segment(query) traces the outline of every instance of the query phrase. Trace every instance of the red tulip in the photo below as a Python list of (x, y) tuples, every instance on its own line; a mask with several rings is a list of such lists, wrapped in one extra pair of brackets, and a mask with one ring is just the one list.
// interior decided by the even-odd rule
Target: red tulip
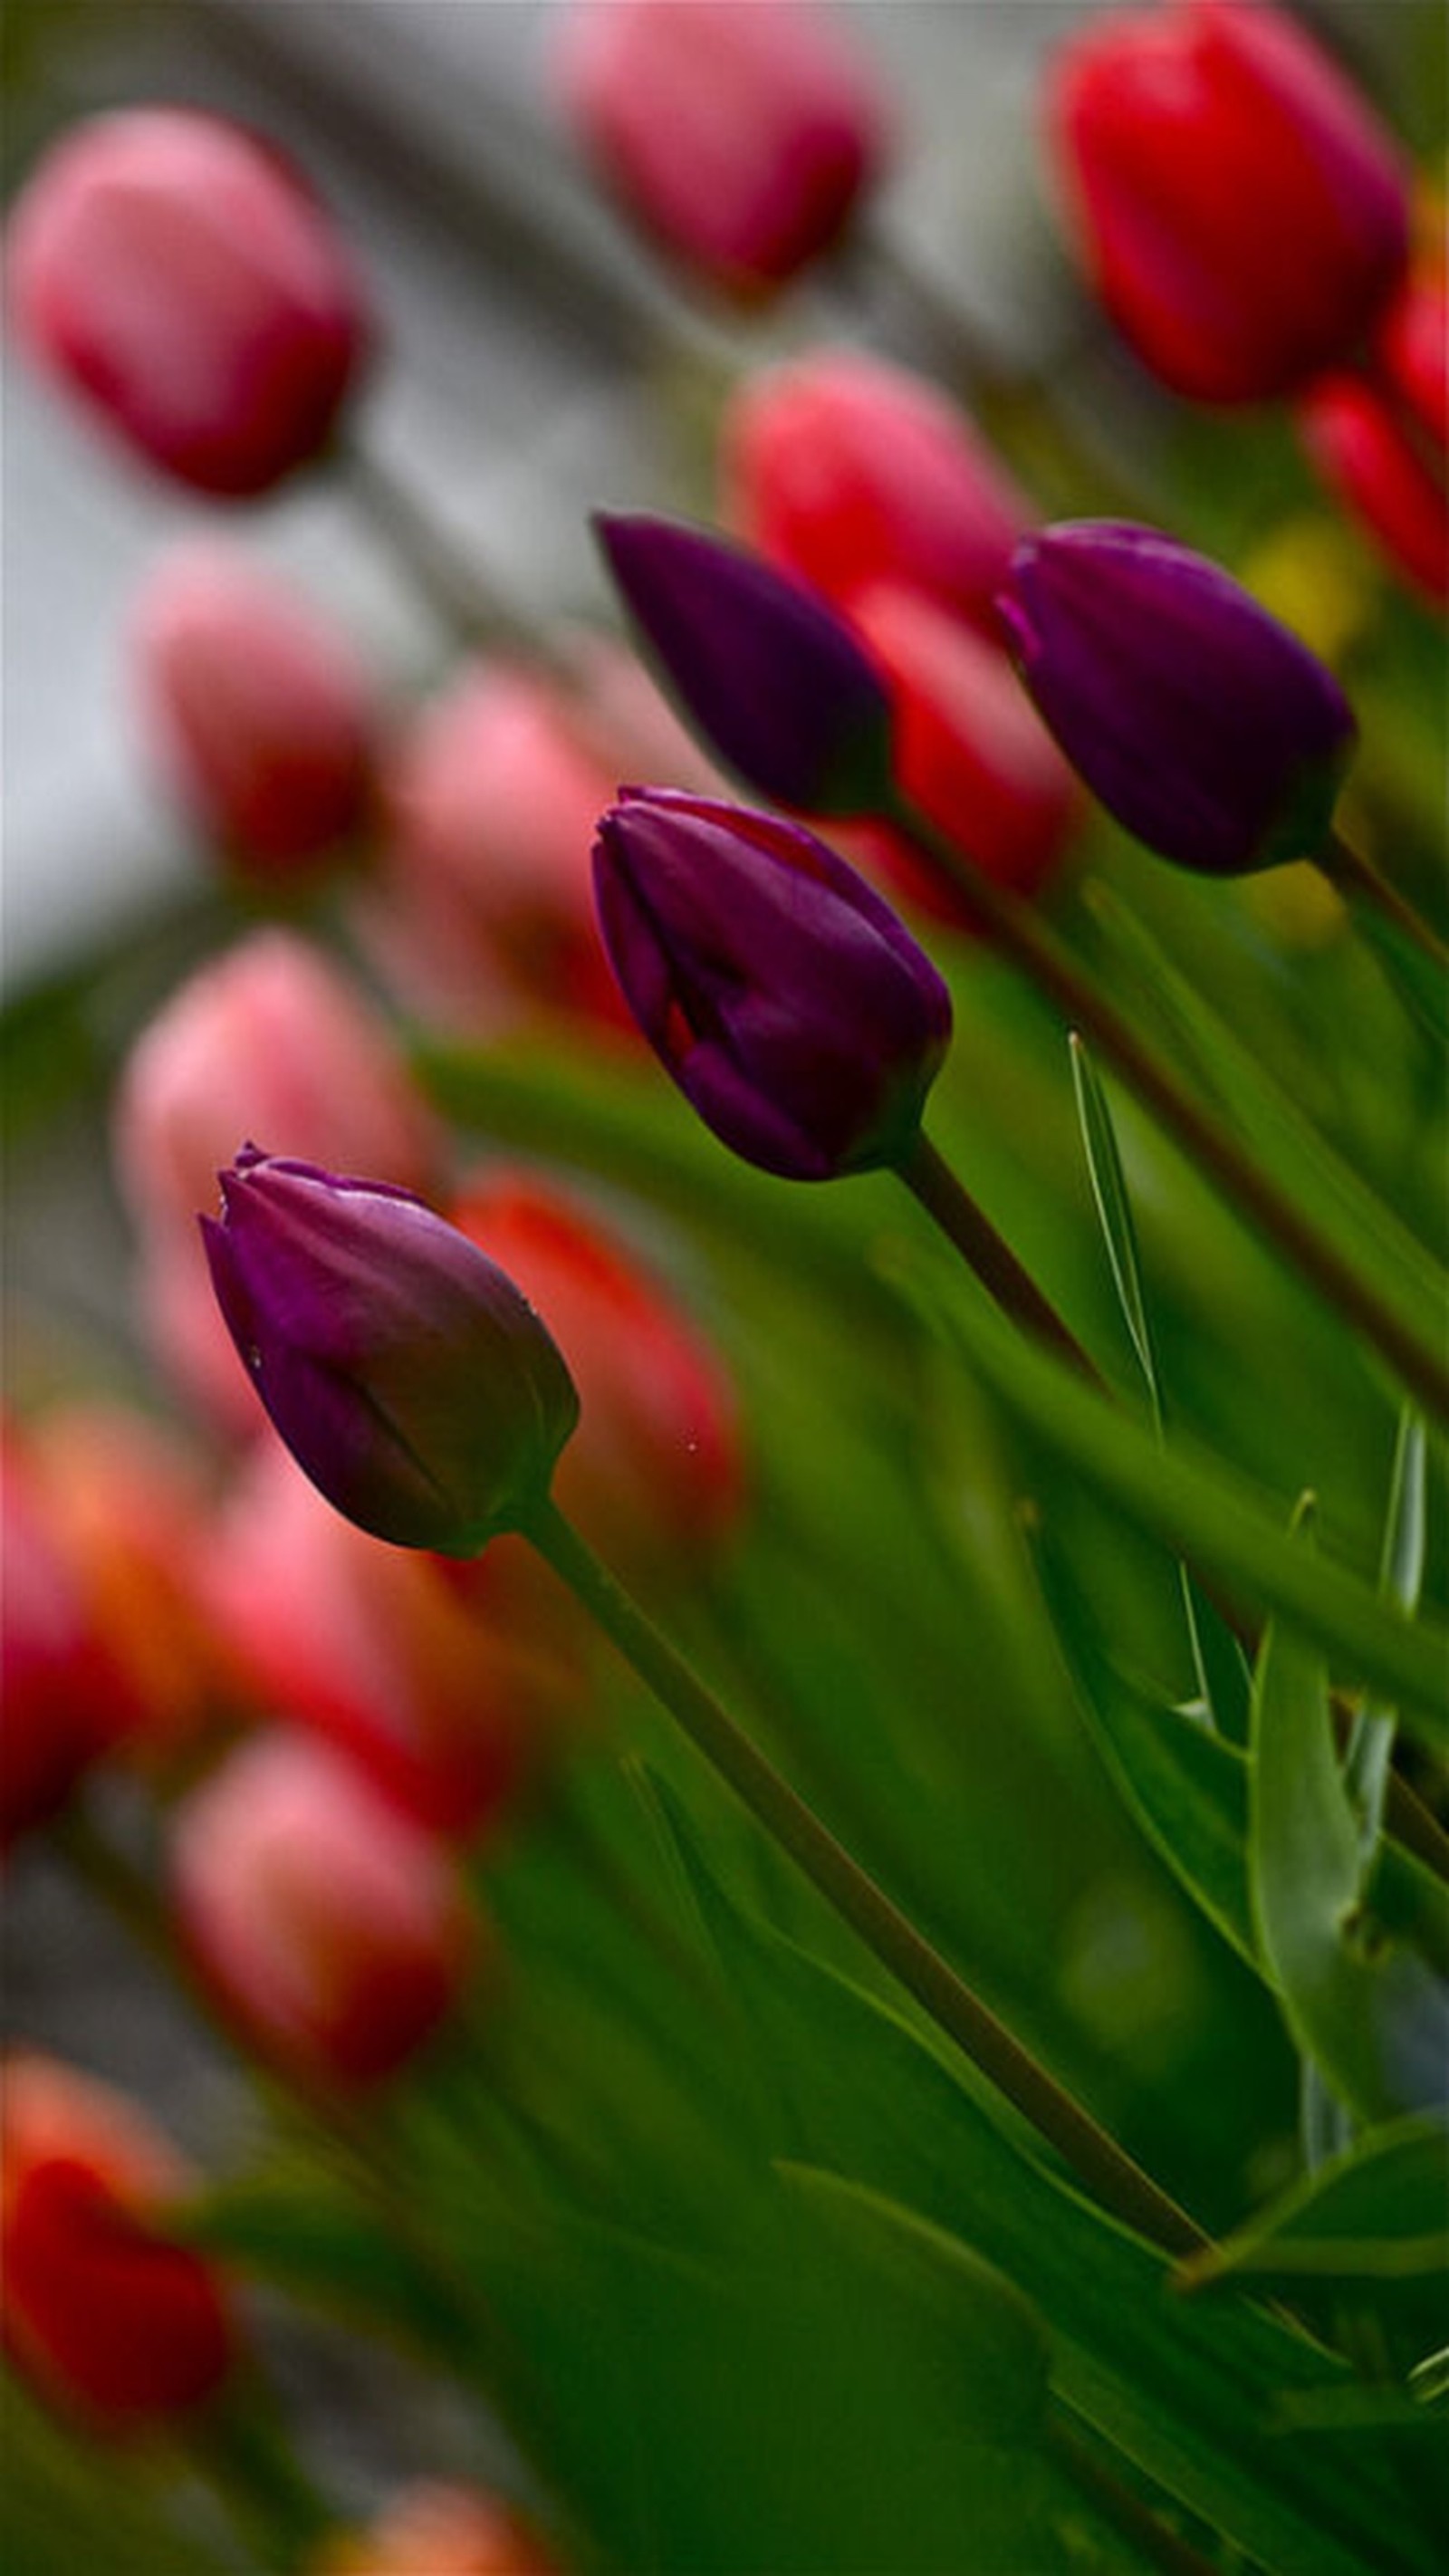
[(0, 2083), (0, 2141), (4, 2141), (0, 2211), (5, 2345), (12, 2360), (52, 2403), (80, 2413), (91, 2430), (121, 2432), (161, 2421), (207, 2400), (227, 2375), (236, 2347), (226, 2297), (214, 2267), (201, 2253), (167, 2239), (165, 2209), (191, 2187), (187, 2167), (138, 2109), (107, 2087), (30, 2050), (9, 2058)]
[[(851, 621), (871, 651), (888, 686), (893, 707), (898, 775), (907, 796), (966, 852), (984, 874), (1026, 896), (1037, 892), (1060, 862), (1083, 807), (1074, 775), (1025, 696), (1004, 652), (931, 600), (902, 588), (883, 585), (860, 594)], [(949, 919), (959, 918), (959, 900), (925, 871), (892, 833), (872, 827), (852, 840), (928, 908)]]
[(749, 544), (847, 609), (862, 589), (884, 581), (919, 590), (993, 632), (992, 603), (1014, 548), (1033, 515), (1004, 468), (961, 412), (931, 382), (850, 349), (813, 353), (746, 382), (729, 407), (722, 434), (726, 511)]
[(1449, 500), (1442, 467), (1437, 474), (1379, 393), (1364, 381), (1346, 376), (1324, 379), (1299, 408), (1297, 421), (1308, 455), (1323, 482), (1352, 516), (1362, 523), (1407, 581), (1440, 607), (1449, 601)]
[(3, 1681), (4, 1725), (0, 1732), (0, 1849), (60, 1810), (87, 1769), (138, 1723), (140, 1711), (133, 1680), (99, 1627), (92, 1600), (33, 1459), (11, 1433), (0, 1448), (4, 1583), (0, 1591), (0, 1677)]
[(1195, 399), (1227, 402), (1277, 397), (1298, 390), (1323, 368), (1352, 358), (1398, 283), (1409, 248), (1405, 159), (1370, 107), (1314, 40), (1285, 13), (1258, 0), (1168, 0), (1170, 5), (1095, 18), (1056, 55), (1047, 92), (1050, 135), (1082, 253), (1097, 292), (1140, 356), (1168, 385)]
[(179, 800), (220, 855), (248, 874), (285, 879), (307, 871), (363, 836), (371, 819), (376, 721), (370, 685), (348, 639), (259, 564), (228, 549), (204, 542), (184, 546), (162, 560), (135, 607), (130, 642), (141, 715)]
[(835, 242), (883, 162), (886, 122), (875, 80), (839, 25), (805, 0), (576, 0), (564, 23), (555, 61), (564, 109), (600, 176), (658, 243), (726, 294), (751, 299), (779, 286)]
[(113, 433), (160, 470), (216, 498), (253, 497), (322, 451), (365, 357), (370, 332), (364, 302), (348, 256), (326, 213), (281, 155), (254, 135), (217, 117), (188, 109), (150, 107), (97, 116), (63, 136), (31, 175), (14, 206), (8, 240), (8, 304), (19, 337), (46, 372), (84, 400)]
[(141, 1763), (167, 1758), (247, 1699), (242, 1676), (202, 1600), (206, 1499), (193, 1461), (156, 1421), (123, 1404), (91, 1400), (71, 1402), (42, 1414), (31, 1430), (28, 1460), (75, 1581), (82, 1589), (95, 1636), (122, 1678), (121, 1706), (129, 1710), (121, 1751)]
[(346, 2090), (370, 2086), (395, 2074), (437, 2027), (458, 1996), (473, 1950), (473, 1922), (447, 1856), (424, 1831), (388, 1804), (351, 1763), (321, 1744), (279, 1730), (247, 1740), (176, 1812), (172, 1850), (173, 1893), (179, 1935), (226, 2009), (266, 2053), (303, 2080)]
[(561, 1193), (525, 1175), (505, 1172), (486, 1175), (468, 1185), (452, 1210), (454, 1221), (512, 1277), (545, 1316), (580, 1391), (580, 1427), (559, 1461), (553, 1492), (560, 1506), (616, 1565), (640, 1571), (696, 1555), (718, 1544), (737, 1523), (743, 1502), (743, 1470), (735, 1398), (723, 1365), (664, 1290), (604, 1227)]
[(1358, 375), (1334, 374), (1315, 384), (1297, 410), (1299, 430), (1315, 470), (1352, 516), (1360, 520), (1409, 582), (1437, 605), (1449, 599), (1449, 279), (1443, 241), (1414, 269), (1383, 316), (1370, 367)]

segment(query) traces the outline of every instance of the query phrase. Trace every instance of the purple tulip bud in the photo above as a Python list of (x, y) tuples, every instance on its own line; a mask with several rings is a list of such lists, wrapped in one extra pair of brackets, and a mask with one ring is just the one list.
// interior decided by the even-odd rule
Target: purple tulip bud
[(883, 900), (810, 832), (781, 818), (665, 789), (628, 789), (600, 821), (594, 855), (596, 897), (604, 940), (629, 1007), (663, 1064), (712, 1132), (746, 1160), (783, 1177), (816, 1181), (895, 1162), (910, 1146), (951, 1035), (951, 1004), (941, 977)]
[(1329, 838), (1333, 807), (1357, 734), (1352, 710), (1328, 669), (1221, 568), (1150, 528), (1085, 520), (1049, 528), (1019, 545), (998, 604), (1023, 681), (1064, 752), (1112, 815), (1149, 848), (1185, 867), (1213, 875), (1236, 875), (1317, 853)]
[(598, 514), (595, 524), (617, 586), (665, 681), (706, 743), (753, 789), (785, 805), (815, 814), (864, 815), (883, 811), (891, 799), (892, 717), (883, 681), (849, 628), (819, 594), (750, 554), (704, 531), (654, 517)]
[(509, 1280), (471, 1241), (402, 1187), (334, 1176), (301, 1161), (270, 1157), (248, 1144), (221, 1178), (223, 1218), (200, 1220), (215, 1291), (228, 1327), (276, 1429), (312, 1481), (342, 1515), (391, 1542), (465, 1556), (502, 1531), (521, 1527), (545, 1499), (554, 1464), (579, 1415), (569, 1371), (537, 1313)]

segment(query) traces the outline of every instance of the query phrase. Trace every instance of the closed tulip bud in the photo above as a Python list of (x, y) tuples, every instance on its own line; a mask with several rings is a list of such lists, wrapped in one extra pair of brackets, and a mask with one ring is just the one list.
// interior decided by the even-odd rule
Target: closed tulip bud
[(619, 1004), (593, 919), (588, 858), (593, 819), (617, 777), (580, 742), (557, 691), (532, 673), (496, 667), (471, 669), (408, 727), (389, 766), (387, 840), (378, 900), (369, 909), (369, 931), (392, 972), (436, 1013), (489, 1035), (560, 1010), (619, 1026)]
[(875, 670), (848, 628), (819, 594), (706, 531), (645, 515), (599, 514), (596, 525), (616, 586), (667, 683), (713, 751), (757, 792), (806, 812), (846, 817), (873, 812), (888, 801), (892, 779), (889, 703)]
[(136, 1224), (147, 1233), (182, 1234), (194, 1253), (193, 1215), (213, 1197), (215, 1174), (242, 1133), (265, 1131), (289, 1152), (310, 1160), (365, 1169), (403, 1188), (425, 1184), (436, 1152), (433, 1124), (385, 1026), (354, 983), (316, 947), (290, 931), (266, 928), (204, 965), (170, 997), (139, 1039), (122, 1074), (114, 1120), (114, 1146), (122, 1192)]
[(1365, 527), (1408, 582), (1438, 606), (1449, 597), (1449, 294), (1443, 239), (1412, 272), (1385, 313), (1375, 341), (1372, 369), (1360, 375), (1342, 373), (1321, 378), (1297, 408), (1299, 434), (1318, 475), (1351, 515)]
[(172, 1886), (178, 1933), (199, 1970), (233, 2018), (268, 2054), (301, 2079), (344, 2090), (368, 2087), (393, 2076), (435, 2031), (460, 1992), (473, 1953), (473, 1923), (449, 1858), (424, 1830), (393, 1808), (348, 1761), (321, 1744), (277, 1730), (249, 1739), (177, 1809), (172, 1846)]
[(235, 2337), (221, 2280), (206, 2256), (167, 2237), (166, 2210), (192, 2188), (188, 2168), (138, 2109), (110, 2088), (27, 2049), (9, 2057), (0, 2076), (0, 2245), (4, 2340), (11, 2359), (51, 2404), (80, 2416), (90, 2431), (120, 2434), (157, 2425), (209, 2399), (227, 2375), (235, 2354)]
[(472, 1568), (466, 1597), (451, 1578), (452, 1569), (425, 1552), (388, 1546), (338, 1516), (276, 1441), (258, 1440), (207, 1531), (205, 1596), (217, 1632), (273, 1714), (320, 1734), (348, 1755), (393, 1802), (433, 1831), (466, 1838), (485, 1830), (538, 1770), (582, 1693), (579, 1652), (556, 1596), (541, 1598), (546, 1577), (522, 1543), (497, 1542)]
[(0, 1850), (62, 1809), (89, 1768), (137, 1723), (140, 1712), (132, 1678), (101, 1631), (83, 1573), (67, 1543), (37, 1464), (12, 1433), (0, 1445), (0, 1506), (5, 1580), (0, 1592), (0, 1680), (3, 1684), (4, 1724), (0, 1732)]
[(367, 2531), (345, 2535), (326, 2544), (315, 2564), (315, 2576), (559, 2576), (558, 2563), (523, 2518), (497, 2498), (470, 2486), (425, 2481), (401, 2491)]
[(1349, 514), (1360, 523), (1410, 585), (1436, 606), (1449, 601), (1449, 500), (1442, 467), (1437, 473), (1407, 436), (1394, 411), (1371, 386), (1347, 375), (1322, 379), (1298, 409), (1298, 426), (1306, 452), (1321, 480)]
[(261, 493), (322, 452), (366, 354), (370, 330), (359, 284), (331, 221), (302, 180), (270, 145), (218, 117), (188, 109), (147, 107), (94, 117), (64, 136), (30, 176), (10, 217), (8, 249), (8, 304), (18, 336), (43, 369), (84, 401), (114, 434), (163, 473), (216, 498), (243, 498)]
[(286, 880), (314, 868), (366, 833), (372, 814), (376, 720), (371, 687), (347, 639), (260, 565), (225, 547), (188, 543), (163, 560), (136, 604), (129, 639), (139, 709), (162, 769), (187, 815), (224, 860), (253, 877)]
[(952, 1008), (942, 979), (887, 905), (847, 864), (804, 828), (770, 815), (661, 789), (630, 790), (600, 821), (594, 864), (601, 925), (622, 987), (645, 1037), (707, 1126), (745, 1160), (785, 1177), (817, 1181), (892, 1163), (908, 1149), (949, 1041)]
[(809, 354), (746, 382), (732, 400), (722, 429), (727, 514), (750, 545), (848, 611), (862, 591), (881, 582), (906, 586), (989, 628), (994, 597), (1032, 513), (1001, 464), (956, 406), (925, 378), (850, 349)]
[(736, 1403), (724, 1365), (659, 1284), (605, 1227), (564, 1195), (528, 1176), (504, 1171), (473, 1180), (451, 1210), (455, 1221), (546, 1313), (581, 1395), (580, 1426), (560, 1462), (555, 1491), (561, 1507), (592, 1543), (608, 1548), (615, 1567), (648, 1576), (717, 1547), (739, 1520), (744, 1481)]
[(1194, 399), (1226, 402), (1272, 398), (1296, 391), (1325, 366), (1350, 360), (1398, 282), (1408, 249), (1408, 202), (1404, 159), (1365, 100), (1291, 16), (1258, 0), (1170, 0), (1170, 5), (1098, 18), (1061, 48), (1051, 72), (1048, 103), (1051, 138), (1089, 273), (1109, 312), (1146, 364), (1174, 389)]
[[(1027, 897), (1042, 888), (1061, 859), (1081, 811), (1081, 792), (1072, 771), (1020, 687), (1005, 652), (933, 601), (904, 588), (882, 585), (860, 594), (851, 618), (873, 655), (893, 698), (899, 782), (907, 797), (969, 856), (977, 871)], [(933, 910), (959, 920), (965, 907), (893, 835), (869, 825), (870, 843), (889, 874)]]
[(1317, 853), (1327, 842), (1339, 786), (1357, 737), (1353, 715), (1336, 681), (1316, 657), (1218, 566), (1148, 528), (1082, 521), (1050, 529), (1020, 547), (1000, 606), (1023, 679), (1063, 750), (1110, 813), (1149, 848), (1186, 868), (1229, 877)]
[(797, 0), (574, 0), (556, 50), (556, 75), (564, 112), (602, 180), (657, 243), (728, 296), (754, 300), (779, 287), (834, 243), (881, 165), (887, 136), (876, 83), (824, 11)]
[(471, 1556), (498, 1532), (524, 1527), (546, 1501), (554, 1464), (577, 1419), (578, 1401), (566, 1368), (541, 1319), (505, 1275), (456, 1229), (407, 1191), (246, 1148), (221, 1177), (223, 1216), (200, 1220), (214, 1287), (232, 1338), (273, 1424), (304, 1470), (335, 1508), (375, 1535), (400, 1544)]
[(206, 1494), (195, 1460), (152, 1419), (120, 1403), (86, 1399), (49, 1409), (32, 1427), (28, 1454), (44, 1502), (85, 1600), (95, 1634), (121, 1677), (120, 1706), (130, 1708), (121, 1748), (126, 1758), (144, 1764), (166, 1760), (247, 1700), (243, 1679), (203, 1601)]

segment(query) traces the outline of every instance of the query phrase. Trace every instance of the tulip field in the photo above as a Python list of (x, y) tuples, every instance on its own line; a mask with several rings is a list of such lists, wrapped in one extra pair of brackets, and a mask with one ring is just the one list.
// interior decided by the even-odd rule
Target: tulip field
[[(895, 220), (913, 137), (893, 81), (893, 21), (981, 77), (993, 0), (861, 9), (809, 0), (506, 0), (540, 37), (534, 196), (458, 236), (429, 173), (437, 258), (527, 271), (541, 342), (582, 330), (552, 189), (573, 188), (610, 259), (619, 369), (662, 464), (657, 494), (539, 429), (550, 516), (586, 543), (593, 592), (568, 596), (542, 527), (531, 581), (460, 540), (435, 479), (374, 430), (407, 340), (324, 168), (347, 119), (316, 78), (286, 95), (286, 140), (217, 106), (78, 75), (84, 36), (19, 14), (3, 269), (10, 369), (84, 451), (93, 488), (148, 493), (156, 536), (120, 639), (129, 745), (181, 864), (7, 976), (3, 1634), (7, 1997), (0, 2074), (0, 2568), (49, 2576), (1432, 2576), (1449, 2550), (1449, 873), (1446, 25), (1432, 0), (1133, 0), (1044, 11), (1019, 128), (1047, 287), (1016, 333), (956, 291), (946, 199), (926, 246)], [(406, 651), (258, 534), (307, 491), (391, 567), (415, 624)], [(225, 4), (222, 37), (267, 48), (269, 12)], [(345, 47), (369, 13), (305, 6)]]

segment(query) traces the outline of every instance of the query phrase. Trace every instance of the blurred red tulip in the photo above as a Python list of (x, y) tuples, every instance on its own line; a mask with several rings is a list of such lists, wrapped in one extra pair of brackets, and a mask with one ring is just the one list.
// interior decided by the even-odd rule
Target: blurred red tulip
[(1438, 474), (1418, 451), (1394, 413), (1372, 386), (1349, 376), (1324, 379), (1297, 410), (1304, 446), (1319, 476), (1349, 514), (1361, 522), (1405, 579), (1435, 605), (1449, 602), (1449, 500), (1442, 466)]
[(346, 1522), (316, 1491), (278, 1442), (267, 1436), (258, 1443), (210, 1535), (207, 1595), (216, 1625), (258, 1692), (282, 1716), (316, 1730), (344, 1750), (399, 1807), (434, 1830), (465, 1837), (485, 1829), (536, 1771), (582, 1692), (575, 1626), (529, 1550), (497, 1540), (458, 1581), (427, 1553), (393, 1547)]
[[(1025, 896), (1038, 892), (1059, 864), (1084, 806), (1074, 775), (1024, 693), (1005, 654), (927, 597), (884, 584), (862, 593), (852, 605), (852, 621), (887, 683), (895, 718), (898, 771), (905, 792), (989, 877)], [(894, 834), (872, 826), (852, 835), (849, 847), (874, 861), (905, 891), (944, 919), (962, 919), (960, 898), (926, 871)]]
[(372, 815), (376, 716), (370, 685), (347, 637), (261, 565), (230, 549), (206, 542), (186, 544), (162, 559), (135, 605), (129, 638), (141, 715), (180, 803), (222, 858), (249, 876), (285, 881), (307, 872), (366, 835)]
[(31, 174), (14, 205), (8, 232), (7, 283), (11, 321), (34, 359), (160, 471), (215, 497), (252, 497), (320, 454), (362, 365), (370, 335), (364, 300), (348, 255), (327, 214), (283, 157), (258, 137), (215, 116), (183, 108), (145, 107), (94, 117), (62, 136)]
[(612, 1563), (633, 1574), (655, 1573), (708, 1553), (736, 1528), (744, 1505), (745, 1475), (735, 1394), (720, 1358), (633, 1254), (577, 1202), (530, 1175), (494, 1170), (470, 1182), (450, 1209), (454, 1221), (513, 1278), (543, 1316), (568, 1364), (580, 1396), (580, 1422), (554, 1473), (554, 1498)]
[(157, 1422), (122, 1404), (79, 1400), (46, 1411), (33, 1425), (28, 1449), (35, 1477), (100, 1641), (124, 1679), (130, 1714), (122, 1749), (129, 1760), (163, 1762), (246, 1701), (242, 1676), (202, 1598), (202, 1557), (206, 1542), (207, 1500), (204, 1481), (191, 1457)]
[(132, 1678), (99, 1628), (85, 1582), (59, 1527), (44, 1483), (28, 1450), (8, 1431), (0, 1445), (0, 1514), (3, 1518), (4, 1583), (0, 1590), (0, 1679), (3, 1683), (4, 1725), (0, 1732), (0, 1849), (59, 1811), (86, 1770), (139, 1722), (140, 1710)]
[(224, 2292), (214, 2267), (202, 2254), (166, 2238), (166, 2207), (190, 2189), (189, 2169), (135, 2106), (104, 2085), (28, 2049), (7, 2059), (0, 2082), (0, 2238), (4, 2341), (12, 2361), (50, 2402), (81, 2415), (91, 2431), (133, 2431), (196, 2406), (211, 2395), (230, 2369), (236, 2344)]
[(1438, 606), (1449, 600), (1449, 265), (1442, 237), (1414, 268), (1382, 318), (1369, 366), (1360, 374), (1331, 374), (1313, 387), (1298, 408), (1298, 427), (1312, 464), (1346, 510), (1366, 527), (1408, 582)]
[(748, 300), (780, 286), (835, 242), (884, 161), (887, 121), (877, 82), (838, 22), (806, 0), (575, 0), (562, 26), (555, 67), (564, 111), (602, 180), (660, 245), (725, 293)]
[(324, 1745), (280, 1729), (245, 1741), (175, 1812), (172, 1848), (173, 1901), (179, 1937), (225, 2007), (262, 2050), (300, 2078), (345, 2090), (367, 2087), (394, 2075), (434, 2031), (458, 1996), (474, 1950), (474, 1924), (449, 1858), (425, 1831), (390, 1805), (351, 1762)]
[(1298, 391), (1325, 366), (1350, 360), (1400, 278), (1409, 247), (1405, 159), (1367, 101), (1291, 15), (1257, 0), (1169, 0), (1169, 5), (1096, 17), (1061, 47), (1051, 68), (1047, 101), (1050, 136), (1086, 265), (1108, 311), (1147, 365), (1174, 389), (1194, 399), (1226, 402), (1271, 398)]
[(848, 349), (818, 351), (745, 382), (729, 407), (722, 432), (726, 512), (747, 542), (847, 610), (862, 589), (884, 581), (917, 589), (995, 633), (992, 604), (1014, 547), (1033, 515), (1002, 464), (955, 405), (932, 383), (908, 371)]

